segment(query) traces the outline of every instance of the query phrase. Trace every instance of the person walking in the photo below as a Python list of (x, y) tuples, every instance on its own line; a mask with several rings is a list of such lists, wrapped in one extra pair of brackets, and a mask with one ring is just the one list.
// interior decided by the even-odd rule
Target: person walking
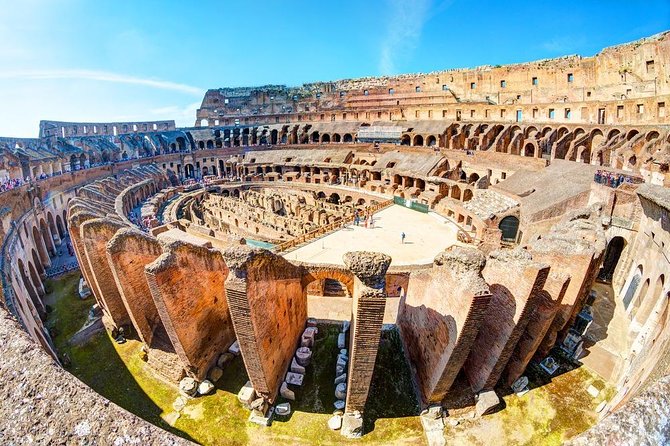
[(401, 243), (404, 244), (404, 241), (406, 237), (406, 234), (403, 232), (401, 232)]

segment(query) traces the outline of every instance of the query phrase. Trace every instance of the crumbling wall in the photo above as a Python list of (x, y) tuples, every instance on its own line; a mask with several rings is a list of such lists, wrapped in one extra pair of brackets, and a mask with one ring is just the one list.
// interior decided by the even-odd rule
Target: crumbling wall
[(245, 246), (226, 249), (224, 256), (231, 272), (226, 281), (226, 294), (230, 308), (231, 315), (249, 377), (256, 392), (271, 403), (275, 397), (297, 347), (299, 338), (305, 326), (307, 315), (307, 304), (306, 293), (302, 283), (303, 269), (266, 250), (255, 250)]
[(146, 275), (150, 291), (166, 330), (178, 355), (181, 359), (188, 373), (200, 380), (204, 379), (209, 368), (221, 352), (225, 351), (234, 341), (235, 335), (230, 317), (224, 284), (229, 271), (219, 251), (182, 242), (172, 242), (164, 247), (163, 253), (156, 260), (145, 267)]
[(479, 329), (491, 296), (489, 289), (481, 274), (485, 261), (483, 254), (476, 250), (459, 247), (452, 247), (436, 257), (435, 264), (432, 269), (414, 273), (410, 276), (406, 299), (402, 302), (398, 323), (406, 350), (416, 369), (417, 377), (424, 400), (431, 402), (438, 402), (442, 401), (453, 383), (466, 358)]
[(482, 274), (489, 285), (492, 296), (488, 309), (464, 367), (465, 373), (474, 392), (492, 389), (497, 383), (517, 343), (528, 323), (540, 291), (544, 285), (549, 271), (547, 266), (532, 261), (530, 256), (524, 249), (492, 251)]

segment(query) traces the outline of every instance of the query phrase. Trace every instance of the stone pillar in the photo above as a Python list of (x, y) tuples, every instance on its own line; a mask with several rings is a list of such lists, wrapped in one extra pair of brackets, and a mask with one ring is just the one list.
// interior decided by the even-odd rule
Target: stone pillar
[(545, 264), (533, 262), (529, 253), (523, 249), (495, 251), (490, 254), (483, 272), (484, 279), (489, 283), (492, 296), (487, 313), (464, 367), (464, 371), (474, 392), (493, 389), (500, 378), (535, 308), (538, 297), (546, 281), (550, 268)]
[(550, 272), (543, 290), (539, 295), (537, 306), (531, 316), (525, 331), (518, 343), (514, 353), (508, 364), (503, 378), (506, 385), (511, 386), (524, 372), (528, 364), (537, 350), (550, 327), (570, 282), (570, 278), (565, 274)]
[(234, 328), (249, 378), (257, 394), (269, 403), (273, 403), (289, 367), (304, 329), (307, 316), (307, 304), (305, 288), (302, 283), (304, 268), (293, 265), (282, 257), (266, 250), (254, 249), (247, 246), (228, 248), (223, 254), (229, 273), (225, 283), (226, 295)]
[(385, 308), (385, 275), (392, 258), (385, 254), (360, 251), (346, 253), (343, 258), (346, 267), (354, 274), (353, 311), (353, 319), (350, 332), (350, 344), (351, 348), (348, 375), (346, 405), (341, 434), (350, 438), (356, 438), (363, 435), (363, 413), (373, 375), (381, 333)]
[(91, 287), (99, 301), (104, 302), (103, 311), (105, 315), (103, 321), (110, 330), (131, 324), (128, 312), (122, 300), (106, 256), (106, 245), (116, 232), (123, 227), (119, 222), (105, 218), (99, 218), (86, 221), (80, 227), (81, 239), (92, 280), (95, 285)]

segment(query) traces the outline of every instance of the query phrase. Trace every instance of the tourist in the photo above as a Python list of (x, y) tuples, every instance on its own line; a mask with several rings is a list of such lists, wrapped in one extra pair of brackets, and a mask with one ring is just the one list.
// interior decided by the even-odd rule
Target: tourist
[(404, 241), (406, 237), (406, 234), (403, 232), (401, 232), (401, 244), (404, 244)]

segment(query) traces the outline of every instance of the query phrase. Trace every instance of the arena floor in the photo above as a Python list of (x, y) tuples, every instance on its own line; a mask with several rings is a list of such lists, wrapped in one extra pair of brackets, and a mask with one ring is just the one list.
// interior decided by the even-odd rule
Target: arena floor
[[(315, 263), (343, 265), (343, 255), (350, 251), (369, 251), (380, 252), (390, 255), (394, 266), (431, 264), (437, 254), (453, 244), (458, 244), (456, 237), (458, 229), (455, 223), (434, 213), (425, 214), (398, 205), (394, 205), (374, 214), (374, 228), (365, 228), (362, 224), (358, 226), (351, 225), (284, 255), (286, 259)], [(406, 235), (405, 244), (401, 243), (401, 235), (404, 231)]]

